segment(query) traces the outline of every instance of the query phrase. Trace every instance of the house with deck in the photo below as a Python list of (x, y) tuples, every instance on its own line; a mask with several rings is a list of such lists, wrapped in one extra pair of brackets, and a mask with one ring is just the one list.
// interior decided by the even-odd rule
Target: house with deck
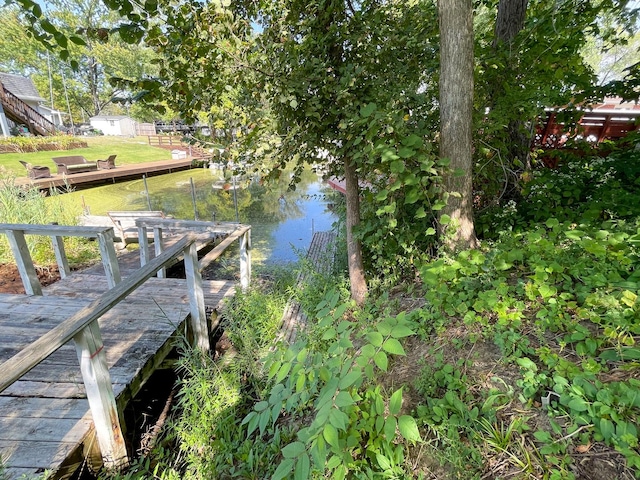
[(57, 133), (57, 126), (62, 124), (61, 112), (43, 105), (44, 99), (39, 93), (33, 82), (30, 78), (19, 75), (6, 73), (0, 73), (0, 131), (5, 137), (10, 135), (13, 127), (24, 126), (29, 134), (36, 135), (51, 135)]

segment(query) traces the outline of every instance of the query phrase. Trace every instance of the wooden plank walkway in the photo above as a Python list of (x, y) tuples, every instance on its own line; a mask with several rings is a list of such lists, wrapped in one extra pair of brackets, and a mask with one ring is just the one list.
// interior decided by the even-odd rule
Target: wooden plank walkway
[[(330, 274), (333, 267), (335, 258), (336, 234), (330, 230), (325, 232), (315, 232), (305, 259), (310, 265), (314, 271), (323, 274)], [(283, 313), (281, 331), (279, 339), (290, 343), (294, 342), (298, 331), (304, 328), (307, 323), (307, 318), (299, 303), (294, 300), (290, 300), (287, 304)], [(308, 279), (307, 271), (303, 269), (298, 276), (296, 284), (298, 289), (301, 288)]]
[(109, 181), (115, 182), (118, 180), (124, 180), (134, 178), (139, 178), (143, 175), (147, 175), (167, 173), (192, 168), (192, 158), (186, 158), (134, 164), (117, 165), (114, 169), (99, 170), (90, 172), (77, 173), (69, 175), (61, 175), (53, 174), (51, 178), (30, 179), (26, 177), (20, 177), (15, 180), (16, 185), (31, 185), (42, 190), (46, 190), (59, 187), (74, 186), (78, 187), (87, 184), (103, 183)]
[[(8, 479), (41, 474), (46, 468), (55, 471), (54, 478), (62, 478), (72, 473), (88, 457), (97, 455), (91, 416), (75, 347), (69, 342), (47, 358), (0, 394), (0, 455), (6, 466)], [(151, 278), (100, 318), (99, 323), (119, 412), (172, 350), (176, 336), (184, 334), (186, 320), (190, 313), (187, 279)], [(43, 296), (13, 295), (0, 295), (0, 364), (109, 290), (106, 276), (96, 268), (84, 272), (77, 272), (43, 289)], [(234, 293), (234, 283), (227, 281), (202, 281), (205, 305), (215, 307), (226, 297)], [(138, 251), (126, 254), (137, 257)], [(123, 277), (129, 269), (122, 268)]]

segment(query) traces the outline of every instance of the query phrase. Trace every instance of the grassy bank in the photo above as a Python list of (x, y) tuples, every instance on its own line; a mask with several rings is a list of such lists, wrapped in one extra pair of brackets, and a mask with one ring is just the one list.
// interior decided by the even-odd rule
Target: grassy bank
[(538, 172), (523, 191), (523, 201), (479, 219), (495, 235), (476, 250), (441, 256), (420, 266), (419, 282), (384, 286), (385, 292), (374, 292), (362, 310), (350, 303), (339, 276), (321, 277), (299, 294), (309, 315), (308, 331), (293, 345), (271, 350), (281, 306), (273, 304), (273, 290), (257, 291), (237, 297), (225, 316), (233, 349), (215, 362), (188, 352), (182, 364), (181, 401), (152, 456), (139, 461), (123, 478), (367, 478), (480, 479), (484, 478), (614, 480), (640, 478), (639, 432), (640, 398), (640, 303), (639, 299), (640, 188), (637, 184), (638, 153), (620, 152), (607, 158), (572, 159), (561, 170)]
[(133, 138), (123, 137), (101, 136), (97, 137), (82, 137), (82, 141), (87, 141), (88, 147), (79, 149), (25, 153), (6, 153), (0, 154), (0, 168), (4, 168), (17, 176), (26, 176), (26, 170), (18, 161), (22, 160), (35, 165), (50, 167), (52, 173), (56, 173), (56, 167), (51, 158), (58, 156), (81, 155), (91, 161), (107, 158), (111, 154), (117, 154), (116, 165), (132, 164), (170, 159), (172, 155), (170, 151), (148, 145), (147, 137), (137, 137)]

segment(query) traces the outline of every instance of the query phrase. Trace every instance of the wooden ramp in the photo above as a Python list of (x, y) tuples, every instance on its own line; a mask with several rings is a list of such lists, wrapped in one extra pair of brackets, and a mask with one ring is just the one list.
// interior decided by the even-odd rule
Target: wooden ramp
[[(336, 234), (330, 231), (314, 233), (305, 261), (309, 263), (305, 268), (311, 268), (316, 272), (323, 274), (329, 274), (333, 267), (335, 258)], [(307, 318), (299, 303), (294, 300), (290, 300), (287, 304), (283, 314), (281, 331), (279, 339), (290, 343), (294, 342), (298, 331), (306, 327), (307, 322)], [(304, 283), (308, 281), (307, 273), (304, 269), (298, 276), (296, 284), (297, 288), (301, 288)]]
[[(86, 381), (79, 367), (79, 351), (73, 342), (61, 342), (61, 346), (13, 382), (6, 372), (16, 355), (27, 350), (29, 345), (63, 326), (69, 319), (101, 304), (123, 285), (135, 281), (136, 272), (129, 278), (123, 277), (121, 284), (110, 290), (108, 277), (93, 267), (85, 272), (74, 273), (54, 284), (42, 289), (42, 295), (0, 295), (0, 431), (0, 454), (8, 479), (36, 476), (47, 470), (54, 472), (53, 478), (63, 478), (73, 473), (83, 461), (100, 464), (100, 452), (97, 446), (94, 418), (87, 398)], [(121, 416), (124, 407), (171, 351), (178, 335), (194, 335), (193, 317), (194, 307), (193, 285), (188, 279), (158, 278), (151, 276), (117, 302), (102, 315), (96, 316), (103, 345), (91, 356), (105, 355), (117, 410)], [(234, 294), (235, 284), (228, 281), (201, 281), (204, 307), (217, 307), (224, 298)], [(145, 268), (152, 274), (170, 258), (178, 258), (169, 249), (148, 263)], [(191, 241), (182, 241), (178, 249), (195, 242), (195, 235)], [(198, 259), (189, 257), (197, 268)]]

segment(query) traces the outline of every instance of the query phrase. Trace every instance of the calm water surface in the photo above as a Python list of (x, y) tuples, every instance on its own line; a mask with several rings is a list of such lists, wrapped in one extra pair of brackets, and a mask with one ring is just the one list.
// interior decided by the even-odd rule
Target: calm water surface
[(308, 248), (314, 231), (330, 230), (335, 219), (330, 209), (332, 199), (336, 194), (311, 172), (305, 172), (295, 191), (288, 191), (288, 175), (284, 175), (278, 184), (263, 185), (249, 178), (238, 178), (234, 195), (232, 181), (217, 169), (200, 168), (147, 178), (149, 199), (142, 179), (73, 192), (59, 197), (75, 208), (84, 208), (94, 215), (105, 215), (108, 211), (127, 210), (149, 210), (148, 202), (153, 210), (162, 210), (165, 214), (184, 219), (194, 219), (195, 215), (191, 190), (191, 180), (195, 186), (197, 215), (199, 220), (236, 221), (236, 202), (239, 222), (252, 225), (253, 262), (270, 264), (294, 261), (298, 258), (296, 251), (303, 251)]

